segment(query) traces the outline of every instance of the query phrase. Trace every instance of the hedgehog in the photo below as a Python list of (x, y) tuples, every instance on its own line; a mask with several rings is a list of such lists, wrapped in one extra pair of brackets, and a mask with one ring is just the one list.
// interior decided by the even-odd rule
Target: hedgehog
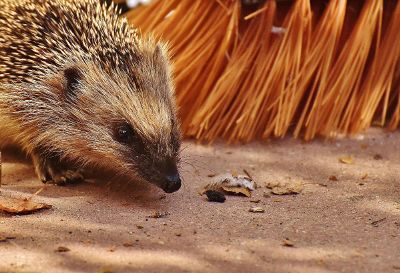
[(81, 180), (83, 171), (89, 168), (103, 168), (135, 180), (147, 181), (170, 193), (177, 191), (182, 186), (178, 168), (181, 137), (172, 79), (171, 64), (168, 54), (168, 46), (162, 42), (158, 42), (150, 35), (143, 35), (123, 18), (114, 4), (109, 5), (96, 0), (0, 0), (0, 145), (17, 145), (31, 158), (37, 175), (41, 181), (61, 184)]

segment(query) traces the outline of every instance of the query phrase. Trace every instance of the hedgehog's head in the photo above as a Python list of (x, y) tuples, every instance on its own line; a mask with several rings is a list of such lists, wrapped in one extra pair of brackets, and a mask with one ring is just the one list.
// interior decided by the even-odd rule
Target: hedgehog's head
[(8, 86), (2, 85), (0, 95), (1, 108), (11, 115), (18, 127), (18, 135), (14, 136), (29, 153), (38, 148), (53, 153), (82, 164), (96, 165), (109, 168), (137, 179), (141, 179), (154, 183), (168, 193), (177, 191), (181, 185), (178, 168), (180, 144), (181, 142), (169, 62), (164, 46), (156, 43), (150, 38), (140, 37), (137, 31), (131, 28), (126, 19), (121, 19), (114, 6), (101, 5), (99, 1), (73, 1), (60, 5), (61, 1), (46, 1), (47, 12), (44, 17), (42, 9), (35, 17), (42, 23), (34, 25), (34, 35), (26, 35), (33, 40), (19, 42), (8, 55), (23, 56), (15, 65), (8, 61), (14, 72), (23, 71), (25, 76)]
[(177, 191), (182, 186), (178, 168), (181, 139), (175, 104), (174, 91), (171, 79), (169, 62), (166, 51), (162, 45), (151, 47), (143, 48), (129, 60), (121, 60), (121, 65), (116, 62), (99, 64), (96, 60), (66, 66), (63, 70), (65, 103), (69, 105), (69, 121), (81, 135), (75, 137), (79, 142), (76, 149), (81, 151), (81, 156), (87, 156), (89, 161), (99, 165), (105, 165), (110, 168), (118, 170), (136, 179), (142, 179), (155, 184), (168, 193)]
[(135, 57), (117, 65), (115, 60), (108, 62), (88, 58), (77, 61), (69, 61), (55, 72), (50, 72), (34, 84), (22, 84), (14, 94), (18, 98), (10, 96), (10, 103), (21, 120), (22, 130), (26, 130), (25, 146), (40, 146), (80, 163), (105, 167), (136, 179), (141, 179), (152, 183), (169, 193), (177, 191), (182, 186), (178, 169), (181, 138), (169, 63), (166, 51), (162, 45), (149, 46), (135, 53)]

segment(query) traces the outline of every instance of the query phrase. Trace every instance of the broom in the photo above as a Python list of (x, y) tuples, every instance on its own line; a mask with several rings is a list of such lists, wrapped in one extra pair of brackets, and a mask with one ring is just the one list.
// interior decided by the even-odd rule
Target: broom
[(184, 136), (206, 141), (212, 141), (221, 137), (231, 142), (246, 142), (256, 139), (266, 139), (272, 137), (282, 137), (290, 133), (307, 141), (319, 136), (330, 138), (340, 135), (352, 135), (364, 131), (372, 125), (384, 126), (392, 130), (398, 128), (400, 120), (400, 71), (399, 67), (400, 47), (400, 1), (367, 0), (361, 1), (332, 0), (328, 1), (299, 0), (295, 1), (253, 1), (259, 3), (254, 5), (244, 4), (252, 1), (227, 0), (155, 0), (150, 3), (128, 11), (125, 15), (132, 24), (138, 27), (145, 33), (151, 33), (160, 39), (169, 42), (173, 59), (177, 98)]

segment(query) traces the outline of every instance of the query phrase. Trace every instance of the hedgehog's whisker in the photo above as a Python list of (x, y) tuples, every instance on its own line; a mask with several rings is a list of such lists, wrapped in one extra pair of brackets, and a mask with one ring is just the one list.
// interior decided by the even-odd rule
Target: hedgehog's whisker
[(209, 165), (208, 165), (205, 163), (200, 161), (196, 161), (190, 160), (191, 161), (182, 160), (181, 163), (184, 163), (181, 165), (185, 165), (185, 164), (191, 166), (196, 171), (203, 170), (211, 172), (215, 171), (211, 169), (210, 170)]

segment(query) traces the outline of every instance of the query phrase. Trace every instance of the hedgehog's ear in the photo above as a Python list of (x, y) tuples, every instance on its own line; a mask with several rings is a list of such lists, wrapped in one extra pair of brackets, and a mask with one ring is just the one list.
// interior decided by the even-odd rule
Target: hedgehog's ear
[(167, 51), (167, 46), (163, 44), (158, 43), (155, 48), (153, 54), (153, 61), (154, 65), (157, 69), (159, 75), (158, 75), (162, 85), (168, 84), (169, 80), (169, 76), (171, 72), (169, 67), (168, 65), (168, 61), (169, 57)]
[(161, 61), (165, 59), (166, 57), (165, 49), (164, 48), (165, 46), (161, 44), (158, 43), (155, 48), (154, 51), (153, 55), (153, 59), (156, 61)]
[(64, 88), (65, 94), (69, 96), (70, 97), (75, 97), (78, 87), (79, 83), (82, 78), (82, 74), (79, 68), (75, 66), (70, 66), (72, 67), (67, 67), (63, 72), (65, 81)]

